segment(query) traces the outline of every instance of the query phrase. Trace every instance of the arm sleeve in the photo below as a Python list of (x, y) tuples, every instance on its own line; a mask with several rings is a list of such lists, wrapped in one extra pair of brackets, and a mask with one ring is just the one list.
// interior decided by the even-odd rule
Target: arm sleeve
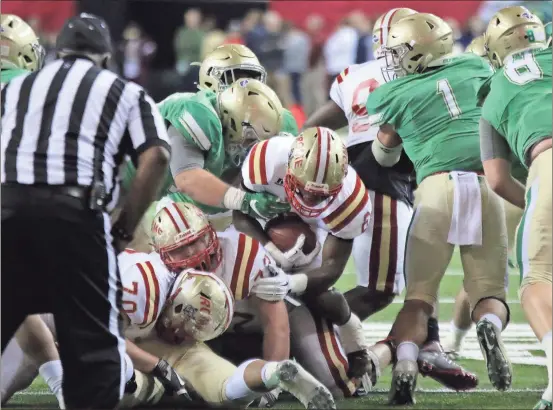
[(509, 160), (510, 149), (506, 141), (500, 133), (482, 117), (480, 120), (479, 132), (480, 134), (481, 160), (484, 161), (499, 158)]
[(195, 144), (190, 142), (183, 137), (176, 128), (170, 126), (168, 130), (173, 154), (171, 160), (170, 166), (173, 178), (175, 177), (180, 173), (187, 170), (200, 168), (204, 168), (204, 152)]
[(137, 98), (129, 113), (128, 130), (132, 144), (137, 156), (142, 152), (151, 146), (156, 145), (161, 145), (170, 151), (169, 139), (162, 116), (154, 102), (143, 90), (139, 90)]

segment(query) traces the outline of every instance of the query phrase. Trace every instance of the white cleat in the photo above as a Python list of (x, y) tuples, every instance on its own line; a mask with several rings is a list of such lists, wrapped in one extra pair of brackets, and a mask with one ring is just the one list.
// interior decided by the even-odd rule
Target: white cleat
[(497, 390), (502, 391), (508, 390), (511, 386), (512, 378), (512, 366), (508, 357), (507, 352), (501, 338), (501, 331), (492, 323), (486, 319), (481, 319), (476, 326), (476, 332), (480, 347), (486, 362), (489, 378), (492, 384)]
[(418, 371), (418, 365), (416, 361), (402, 360), (396, 363), (392, 372), (392, 381), (388, 399), (390, 405), (412, 405), (416, 403), (414, 393), (416, 387)]
[(281, 361), (277, 366), (276, 374), (279, 380), (279, 387), (288, 392), (298, 399), (307, 409), (337, 409), (332, 395), (329, 390), (296, 362), (289, 360)]

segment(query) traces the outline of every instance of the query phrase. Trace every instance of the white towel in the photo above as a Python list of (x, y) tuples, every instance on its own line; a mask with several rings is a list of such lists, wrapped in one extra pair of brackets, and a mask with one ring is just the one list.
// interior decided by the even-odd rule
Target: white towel
[(455, 245), (482, 245), (482, 209), (480, 185), (477, 174), (472, 172), (466, 172), (452, 171), (450, 175), (454, 183), (454, 189), (453, 210), (450, 228), (448, 236), (448, 243)]

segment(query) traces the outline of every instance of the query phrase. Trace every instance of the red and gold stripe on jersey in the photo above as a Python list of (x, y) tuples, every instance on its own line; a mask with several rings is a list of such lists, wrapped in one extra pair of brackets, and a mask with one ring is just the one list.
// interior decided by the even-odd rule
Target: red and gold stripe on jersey
[(340, 84), (342, 83), (349, 72), (349, 67), (348, 67), (338, 75), (336, 79), (339, 85)]
[(250, 154), (248, 167), (250, 167), (248, 171), (250, 182), (255, 185), (267, 185), (268, 181), (266, 163), (266, 158), (269, 139), (258, 143), (253, 147)]
[(323, 218), (323, 221), (332, 233), (338, 233), (360, 214), (369, 200), (368, 193), (364, 185), (359, 176), (356, 176), (356, 180), (354, 189), (350, 196), (332, 212), (330, 214)]
[(339, 346), (339, 342), (332, 323), (328, 320), (323, 318), (315, 318), (315, 322), (319, 344), (326, 363), (337, 387), (342, 391), (345, 397), (351, 397), (357, 388), (347, 375), (349, 365), (347, 359)]
[(238, 247), (230, 286), (230, 290), (235, 300), (240, 300), (245, 298), (249, 295), (250, 282), (250, 278), (256, 257), (258, 253), (260, 246), (259, 242), (241, 233), (240, 232), (238, 240)]
[(157, 319), (159, 313), (160, 297), (160, 289), (158, 280), (153, 266), (151, 262), (147, 261), (136, 264), (141, 274), (145, 291), (145, 299), (144, 314), (142, 322), (137, 325), (142, 328), (148, 327), (150, 325)]

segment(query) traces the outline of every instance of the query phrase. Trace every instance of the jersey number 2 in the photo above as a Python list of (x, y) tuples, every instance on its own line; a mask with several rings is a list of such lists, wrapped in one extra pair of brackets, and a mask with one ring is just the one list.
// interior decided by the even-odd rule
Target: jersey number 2
[(504, 71), (506, 78), (511, 82), (518, 85), (524, 85), (530, 82), (543, 78), (543, 73), (536, 61), (531, 51), (526, 51), (526, 52), (514, 55), (512, 63), (507, 64)]
[(441, 94), (450, 116), (453, 119), (458, 119), (462, 113), (452, 89), (447, 79), (443, 79), (437, 81), (437, 90), (438, 94)]

